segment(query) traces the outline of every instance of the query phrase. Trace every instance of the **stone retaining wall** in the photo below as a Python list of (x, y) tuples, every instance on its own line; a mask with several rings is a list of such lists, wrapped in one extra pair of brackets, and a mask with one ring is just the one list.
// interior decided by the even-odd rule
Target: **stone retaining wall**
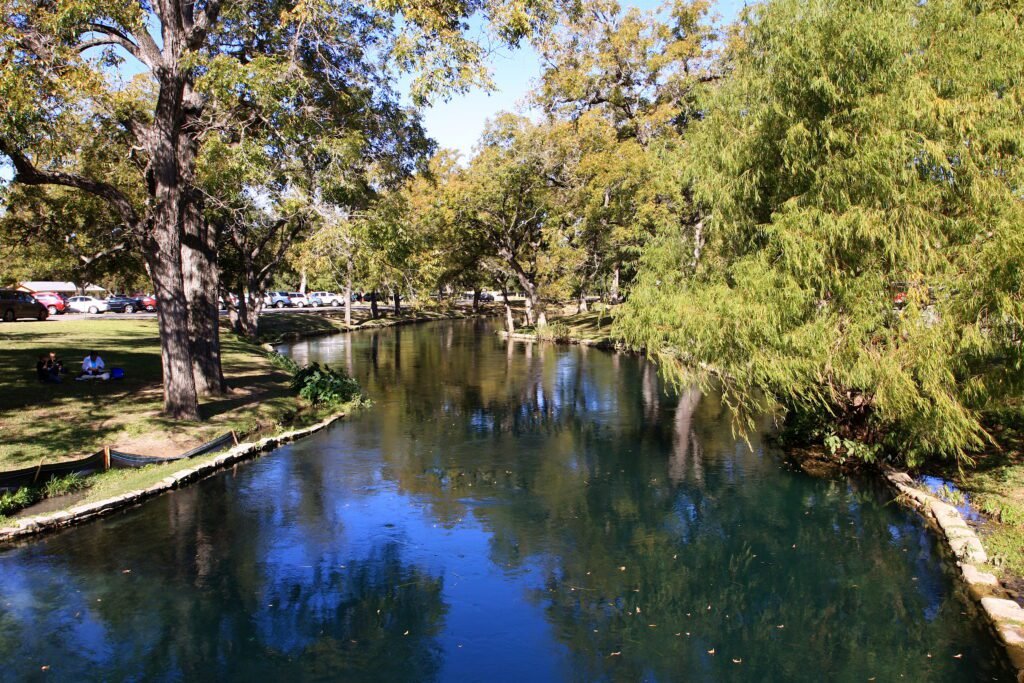
[(1018, 671), (1018, 683), (1024, 683), (1024, 608), (1008, 597), (995, 576), (979, 569), (977, 565), (987, 563), (987, 554), (975, 532), (970, 528), (956, 508), (915, 487), (912, 478), (905, 473), (889, 470), (884, 473), (886, 479), (898, 492), (897, 500), (916, 509), (929, 520), (935, 523), (957, 559), (962, 578), (967, 585), (972, 598), (978, 602), (996, 633), (1006, 648), (1012, 663)]
[(258, 457), (264, 452), (269, 451), (282, 444), (293, 441), (323, 429), (343, 417), (344, 413), (339, 413), (315, 425), (250, 442), (241, 443), (208, 462), (176, 471), (149, 487), (102, 500), (78, 505), (58, 512), (38, 515), (21, 519), (6, 527), (0, 528), (0, 543), (8, 542), (34, 535), (67, 527), (110, 514), (176, 488), (180, 488), (240, 462)]

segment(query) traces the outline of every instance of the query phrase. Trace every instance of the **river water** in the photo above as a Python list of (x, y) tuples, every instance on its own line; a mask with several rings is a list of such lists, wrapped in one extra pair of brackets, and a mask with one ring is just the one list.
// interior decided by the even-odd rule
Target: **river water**
[(303, 441), (125, 513), (0, 552), (0, 676), (3, 680), (684, 681), (1012, 681), (1004, 656), (960, 589), (931, 532), (870, 482), (818, 480), (791, 470), (757, 433), (746, 443), (733, 436), (727, 412), (713, 396), (665, 394), (653, 367), (640, 358), (597, 351), (499, 340), (489, 321), (428, 324), (325, 338), (285, 347), (298, 361), (319, 360), (351, 369), (374, 402), (373, 407)]

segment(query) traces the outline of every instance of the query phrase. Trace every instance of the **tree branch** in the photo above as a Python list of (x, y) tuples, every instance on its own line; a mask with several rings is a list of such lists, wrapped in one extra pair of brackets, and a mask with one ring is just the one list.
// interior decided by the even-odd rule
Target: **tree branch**
[(13, 181), (27, 185), (59, 185), (79, 189), (104, 199), (116, 210), (129, 229), (136, 230), (140, 223), (139, 216), (127, 195), (113, 185), (76, 174), (61, 172), (50, 172), (38, 170), (25, 155), (15, 148), (5, 139), (0, 136), (0, 153), (11, 159), (16, 171)]

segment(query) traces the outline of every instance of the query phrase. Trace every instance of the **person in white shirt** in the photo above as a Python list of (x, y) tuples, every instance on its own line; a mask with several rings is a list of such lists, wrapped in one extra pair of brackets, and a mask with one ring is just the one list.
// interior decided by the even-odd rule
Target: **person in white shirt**
[(94, 378), (109, 379), (109, 374), (105, 369), (105, 365), (103, 360), (96, 351), (92, 351), (82, 360), (82, 372), (79, 379), (90, 378)]

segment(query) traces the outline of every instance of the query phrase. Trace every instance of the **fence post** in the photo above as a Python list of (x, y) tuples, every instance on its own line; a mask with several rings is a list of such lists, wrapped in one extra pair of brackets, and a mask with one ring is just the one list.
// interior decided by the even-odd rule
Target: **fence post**
[(231, 430), (231, 435), (233, 442), (233, 443), (236, 447), (239, 443), (239, 440), (235, 430)]
[(109, 471), (111, 466), (110, 451), (110, 446), (104, 446), (103, 451), (104, 458), (103, 461), (103, 471)]

